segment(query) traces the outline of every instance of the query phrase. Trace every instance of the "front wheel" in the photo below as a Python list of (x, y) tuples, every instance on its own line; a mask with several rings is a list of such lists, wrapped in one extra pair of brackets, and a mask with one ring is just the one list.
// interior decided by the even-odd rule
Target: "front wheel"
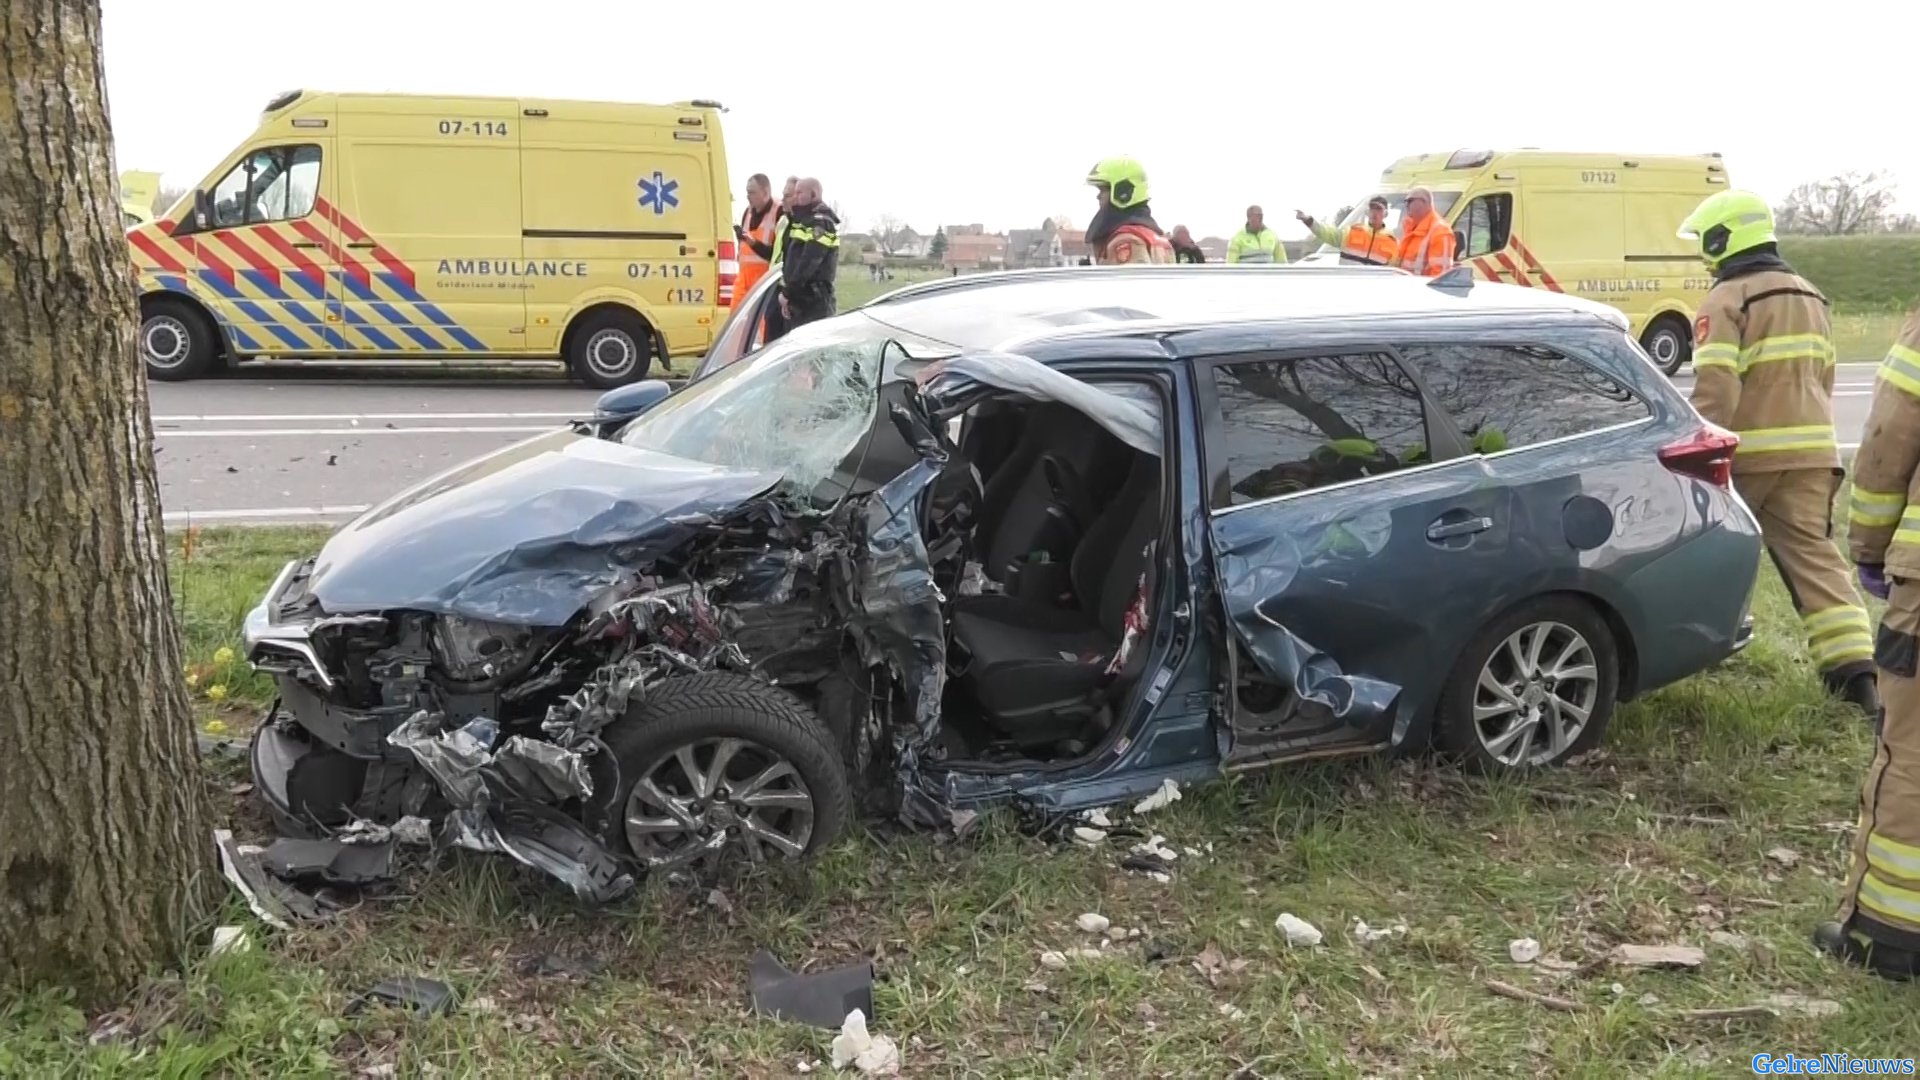
[(1655, 321), (1643, 335), (1642, 345), (1659, 370), (1669, 377), (1676, 375), (1691, 357), (1691, 339), (1684, 324), (1675, 319), (1664, 317)]
[(218, 346), (213, 328), (203, 316), (188, 304), (168, 299), (148, 301), (142, 305), (139, 332), (140, 353), (150, 379), (158, 381), (183, 381), (203, 377), (212, 373), (218, 354)]
[(755, 861), (808, 858), (836, 842), (849, 821), (852, 800), (847, 773), (834, 738), (806, 706), (786, 692), (744, 676), (725, 672), (671, 678), (650, 690), (645, 699), (603, 732), (620, 776), (607, 806), (612, 812), (604, 834), (608, 844), (655, 868), (693, 864), (730, 850)]
[(1464, 648), (1443, 690), (1436, 719), (1439, 748), (1475, 772), (1496, 772), (1555, 766), (1595, 746), (1602, 737), (1616, 702), (1619, 677), (1618, 649), (1611, 631), (1589, 604), (1571, 597), (1550, 595), (1520, 606), (1486, 625)]

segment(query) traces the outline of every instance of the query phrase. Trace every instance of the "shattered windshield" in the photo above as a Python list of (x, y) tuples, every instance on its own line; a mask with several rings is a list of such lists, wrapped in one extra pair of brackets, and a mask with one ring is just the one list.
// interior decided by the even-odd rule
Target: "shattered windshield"
[(618, 437), (623, 444), (713, 465), (746, 470), (780, 472), (782, 489), (789, 495), (804, 500), (829, 477), (867, 434), (874, 423), (887, 340), (872, 339), (778, 346), (685, 387), (633, 421)]

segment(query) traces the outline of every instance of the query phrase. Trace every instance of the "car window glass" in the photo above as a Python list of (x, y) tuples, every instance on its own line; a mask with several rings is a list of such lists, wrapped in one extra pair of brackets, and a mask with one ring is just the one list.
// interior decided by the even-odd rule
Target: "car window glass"
[(315, 145), (256, 150), (236, 165), (213, 189), (214, 226), (221, 228), (303, 218), (313, 212), (319, 188), (321, 149)]
[(1402, 347), (1402, 357), (1420, 373), (1433, 397), (1480, 452), (1495, 452), (1577, 435), (1651, 416), (1649, 407), (1618, 381), (1580, 360), (1548, 348), (1516, 345), (1438, 344)]
[(1215, 506), (1237, 505), (1385, 473), (1428, 461), (1421, 395), (1407, 374), (1385, 354), (1355, 354), (1224, 364), (1213, 369), (1219, 409), (1219, 445), (1211, 452), (1224, 458), (1228, 492), (1224, 499), (1216, 492)]
[(1471, 257), (1488, 254), (1504, 249), (1507, 245), (1511, 229), (1512, 196), (1506, 192), (1480, 196), (1471, 201), (1463, 212), (1456, 227), (1466, 237), (1462, 256)]
[[(1388, 206), (1384, 231), (1399, 235), (1406, 198), (1406, 192), (1379, 193), (1387, 200)], [(1368, 222), (1368, 199), (1363, 199), (1348, 210), (1339, 220), (1338, 229), (1342, 232), (1351, 225)], [(1458, 191), (1436, 190), (1432, 194), (1434, 211), (1446, 218), (1462, 194)]]

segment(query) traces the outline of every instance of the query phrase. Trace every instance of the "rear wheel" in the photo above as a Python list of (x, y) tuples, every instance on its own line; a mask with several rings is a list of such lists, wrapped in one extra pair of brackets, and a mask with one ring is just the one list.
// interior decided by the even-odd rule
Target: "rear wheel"
[(610, 389), (640, 381), (647, 376), (653, 357), (652, 337), (645, 322), (635, 315), (622, 311), (604, 310), (588, 314), (570, 335), (567, 360), (571, 372), (585, 384), (596, 389)]
[(843, 833), (851, 813), (849, 782), (835, 739), (808, 708), (788, 693), (738, 674), (712, 673), (672, 678), (649, 691), (645, 700), (607, 728), (603, 736), (620, 773), (613, 791), (605, 840), (654, 867), (692, 864), (726, 852), (744, 855), (755, 862), (809, 857), (831, 845)]
[(142, 319), (139, 331), (140, 352), (150, 379), (162, 381), (182, 381), (204, 377), (212, 373), (218, 352), (214, 329), (207, 319), (189, 304), (172, 299), (156, 299), (143, 304), (141, 308)]
[(1436, 719), (1439, 747), (1474, 771), (1493, 772), (1556, 766), (1594, 746), (1602, 738), (1615, 704), (1619, 679), (1618, 649), (1609, 627), (1589, 604), (1569, 596), (1548, 596), (1526, 603), (1489, 623), (1469, 642), (1457, 661), (1442, 694)]
[(1684, 322), (1672, 316), (1663, 316), (1653, 321), (1641, 338), (1643, 347), (1659, 369), (1670, 377), (1678, 373), (1691, 357), (1691, 337)]

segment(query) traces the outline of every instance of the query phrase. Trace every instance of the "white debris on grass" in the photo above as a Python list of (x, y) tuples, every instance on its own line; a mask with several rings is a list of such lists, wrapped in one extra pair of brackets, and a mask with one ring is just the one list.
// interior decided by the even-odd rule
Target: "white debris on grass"
[(856, 1008), (846, 1016), (841, 1033), (834, 1038), (831, 1047), (833, 1068), (842, 1070), (851, 1065), (864, 1075), (896, 1075), (901, 1067), (898, 1047), (892, 1039), (884, 1035), (876, 1036), (870, 1034), (863, 1011)]
[(1104, 808), (1097, 808), (1087, 813), (1085, 817), (1086, 823), (1095, 828), (1106, 830), (1113, 828), (1113, 823)]
[(1696, 969), (1703, 965), (1706, 959), (1704, 950), (1689, 946), (1647, 946), (1623, 943), (1615, 946), (1608, 959), (1620, 967), (1639, 968), (1667, 968)]
[(1774, 1009), (1815, 1018), (1829, 1018), (1841, 1015), (1844, 1010), (1838, 1001), (1808, 997), (1797, 992), (1787, 992), (1770, 995), (1762, 1003)]
[(1289, 946), (1302, 947), (1312, 947), (1321, 944), (1323, 937), (1321, 931), (1311, 924), (1286, 911), (1276, 918), (1275, 926), (1284, 933)]
[(1166, 862), (1175, 862), (1179, 856), (1177, 852), (1167, 845), (1165, 836), (1154, 834), (1147, 841), (1134, 845), (1130, 850), (1130, 854), (1156, 858)]
[(243, 927), (227, 925), (217, 927), (214, 932), (211, 949), (211, 955), (248, 951), (252, 946), (251, 939)]
[(1054, 971), (1065, 970), (1069, 964), (1065, 954), (1056, 950), (1047, 950), (1040, 954), (1039, 961), (1042, 967)]
[(1145, 814), (1161, 809), (1179, 800), (1182, 796), (1178, 783), (1170, 778), (1163, 781), (1158, 789), (1135, 805), (1133, 809), (1135, 814)]
[(1530, 938), (1512, 940), (1509, 945), (1509, 954), (1514, 963), (1525, 964), (1530, 963), (1539, 958), (1542, 951), (1541, 945), (1537, 940)]
[(1097, 913), (1084, 913), (1076, 918), (1076, 926), (1084, 932), (1092, 934), (1102, 934), (1111, 926), (1110, 920), (1106, 917)]
[(1074, 843), (1089, 847), (1094, 847), (1103, 844), (1108, 836), (1105, 830), (1083, 826), (1075, 826), (1070, 833)]
[(1351, 932), (1352, 936), (1362, 944), (1371, 944), (1399, 935), (1405, 935), (1408, 931), (1404, 924), (1395, 924), (1390, 927), (1372, 927), (1363, 920), (1356, 917)]
[(1785, 868), (1791, 868), (1797, 865), (1800, 860), (1799, 854), (1791, 849), (1784, 847), (1775, 847), (1766, 852), (1766, 858)]

